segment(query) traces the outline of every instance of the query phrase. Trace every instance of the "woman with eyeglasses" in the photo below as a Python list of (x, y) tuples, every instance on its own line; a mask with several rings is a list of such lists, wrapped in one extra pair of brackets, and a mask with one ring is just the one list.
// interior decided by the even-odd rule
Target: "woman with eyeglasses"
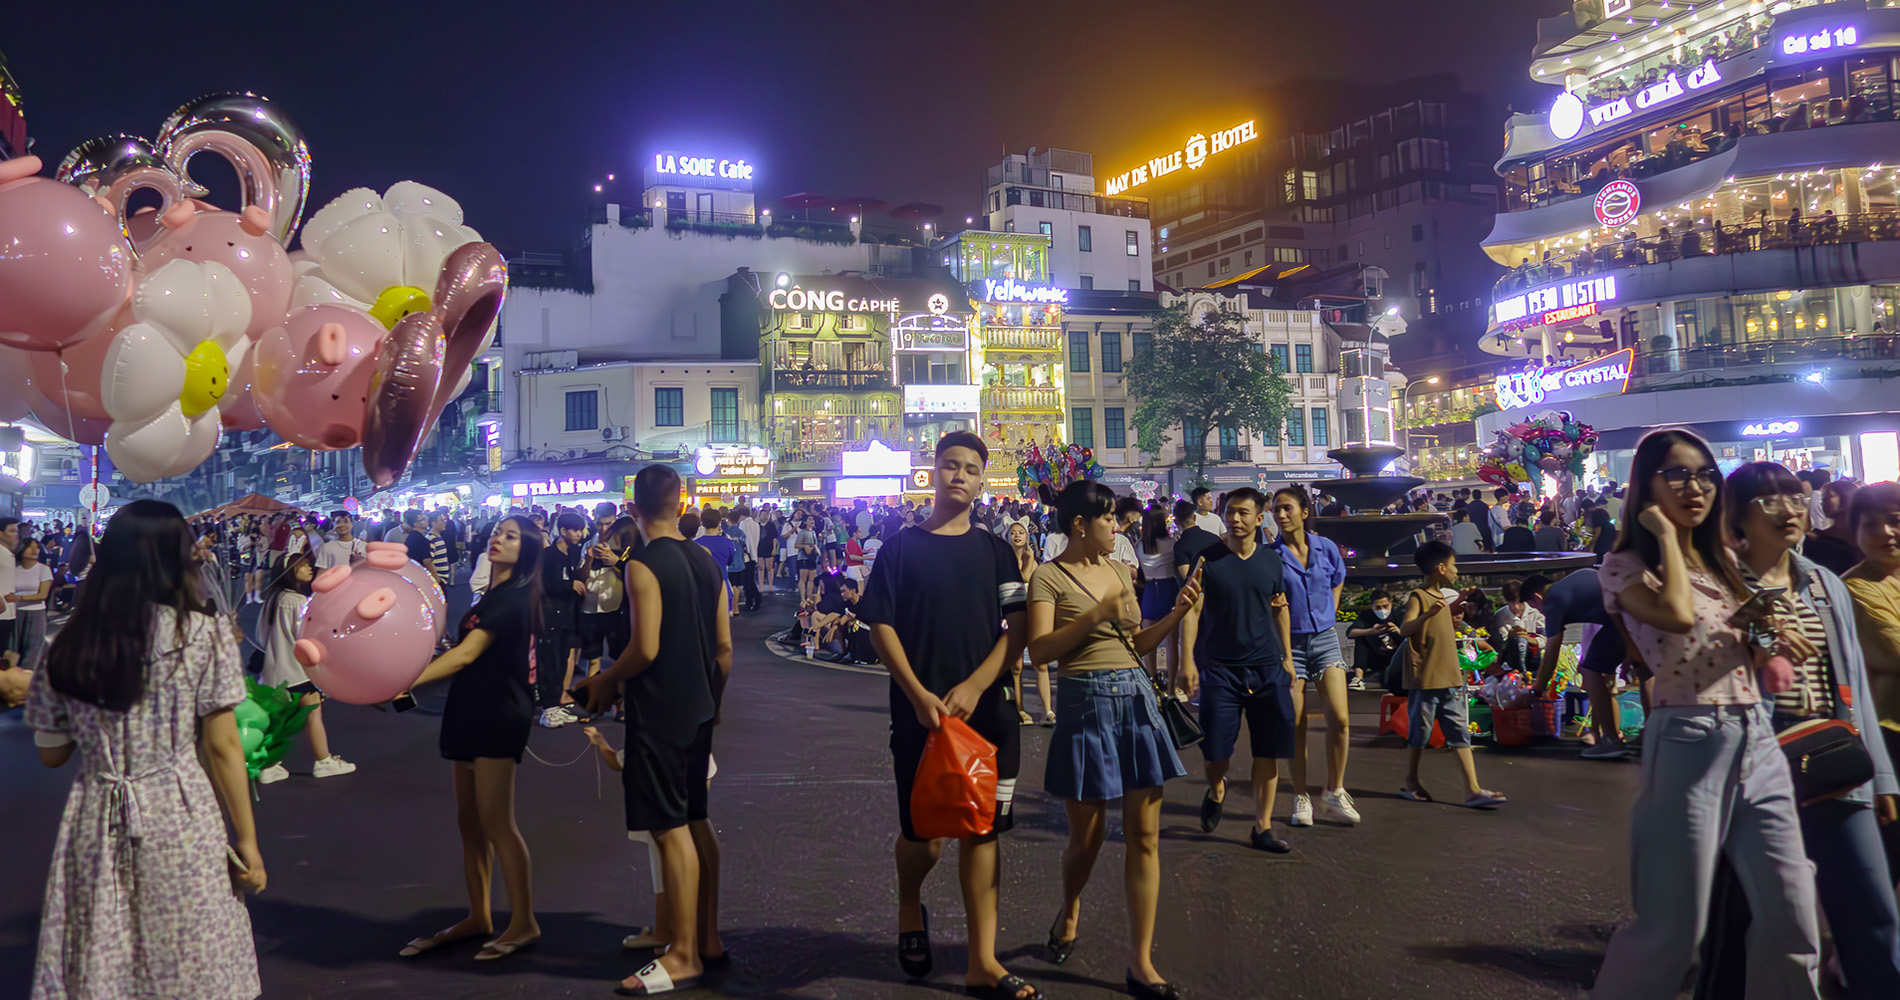
[[(1724, 540), (1723, 479), (1707, 443), (1687, 430), (1669, 429), (1646, 434), (1635, 451), (1620, 533), (1600, 572), (1606, 610), (1622, 619), (1637, 651), (1654, 672), (1652, 707), (1643, 731), (1643, 789), (1631, 813), (1632, 893), (1636, 917), (1612, 937), (1592, 995), (1600, 1000), (1663, 1000), (1677, 995), (1702, 943), (1718, 857), (1727, 856), (1745, 890), (1753, 918), (1747, 933), (1747, 983), (1750, 997), (1817, 998), (1818, 941), (1813, 872), (1803, 847), (1790, 772), (1763, 698), (1793, 686), (1785, 663), (1750, 645), (1743, 612), (1749, 591)], [(1793, 659), (1803, 642), (1785, 623), (1778, 638)]]
[(1876, 770), (1873, 780), (1841, 797), (1800, 806), (1800, 825), (1808, 859), (1814, 862), (1819, 903), (1829, 919), (1850, 998), (1900, 997), (1900, 916), (1879, 828), (1900, 818), (1900, 793), (1875, 713), (1849, 591), (1837, 576), (1794, 550), (1809, 529), (1809, 509), (1795, 474), (1775, 462), (1753, 462), (1737, 468), (1726, 480), (1728, 522), (1739, 549), (1741, 577), (1753, 588), (1786, 588), (1771, 610), (1776, 625), (1791, 626), (1798, 639), (1784, 651), (1795, 667), (1794, 686), (1773, 696), (1773, 724), (1777, 731), (1838, 713), (1859, 728)]

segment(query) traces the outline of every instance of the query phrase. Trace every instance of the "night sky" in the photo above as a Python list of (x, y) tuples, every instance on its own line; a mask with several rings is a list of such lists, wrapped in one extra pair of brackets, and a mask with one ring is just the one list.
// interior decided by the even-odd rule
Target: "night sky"
[[(945, 205), (945, 227), (976, 209), (984, 168), (1033, 144), (1093, 151), (1098, 178), (1179, 143), (1187, 133), (1258, 113), (1257, 88), (1294, 76), (1348, 78), (1374, 84), (1449, 69), (1486, 96), (1500, 125), (1505, 103), (1540, 100), (1525, 74), (1537, 18), (1567, 10), (1567, 0), (1326, 0), (1322, 2), (1107, 2), (683, 3), (482, 2), (130, 3), (21, 0), (0, 8), (0, 46), (26, 95), (29, 129), (49, 170), (81, 139), (119, 132), (150, 136), (178, 103), (208, 91), (251, 90), (277, 101), (305, 130), (315, 167), (308, 213), (346, 189), (412, 179), (440, 187), (464, 204), (468, 223), (505, 249), (559, 250), (576, 241), (594, 184), (618, 173), (628, 202), (637, 198), (640, 164), (658, 147), (752, 160), (762, 201), (800, 190)], [(193, 175), (230, 176), (214, 156), (199, 156)]]

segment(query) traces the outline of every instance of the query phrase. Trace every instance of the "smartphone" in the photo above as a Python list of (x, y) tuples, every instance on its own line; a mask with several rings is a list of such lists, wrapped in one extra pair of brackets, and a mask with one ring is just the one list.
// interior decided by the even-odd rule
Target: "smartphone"
[(406, 712), (417, 708), (417, 701), (411, 692), (404, 692), (391, 700), (391, 706), (398, 712)]
[(1752, 620), (1760, 617), (1769, 611), (1773, 604), (1789, 590), (1785, 587), (1767, 587), (1759, 590), (1730, 617), (1731, 624)]

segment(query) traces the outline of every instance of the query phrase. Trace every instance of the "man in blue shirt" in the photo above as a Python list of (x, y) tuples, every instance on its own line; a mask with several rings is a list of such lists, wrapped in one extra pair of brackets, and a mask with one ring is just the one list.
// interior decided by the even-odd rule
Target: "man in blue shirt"
[(1205, 680), (1198, 713), (1205, 737), (1201, 745), (1209, 788), (1201, 807), (1202, 828), (1211, 833), (1222, 819), (1227, 774), (1243, 714), (1250, 734), (1255, 821), (1250, 840), (1255, 848), (1273, 853), (1289, 853), (1291, 845), (1271, 833), (1270, 811), (1278, 785), (1277, 761), (1294, 753), (1293, 656), (1286, 583), (1279, 551), (1259, 544), (1257, 535), (1267, 507), (1263, 494), (1245, 486), (1228, 494), (1223, 507), (1227, 532), (1200, 552), (1204, 600), (1183, 619), (1183, 665), (1178, 682), (1189, 695)]
[(1311, 679), (1321, 694), (1327, 723), (1327, 783), (1320, 800), (1327, 818), (1353, 824), (1361, 818), (1343, 782), (1349, 743), (1348, 686), (1346, 667), (1336, 630), (1338, 598), (1346, 576), (1342, 554), (1333, 542), (1307, 529), (1313, 506), (1304, 488), (1292, 484), (1274, 493), (1273, 514), (1279, 529), (1279, 540), (1272, 546), (1281, 556), (1287, 591), (1295, 681), (1292, 690), (1295, 730), (1292, 775), (1296, 793), (1290, 824), (1295, 827), (1312, 827), (1314, 811), (1307, 784), (1308, 720), (1304, 704), (1306, 683)]

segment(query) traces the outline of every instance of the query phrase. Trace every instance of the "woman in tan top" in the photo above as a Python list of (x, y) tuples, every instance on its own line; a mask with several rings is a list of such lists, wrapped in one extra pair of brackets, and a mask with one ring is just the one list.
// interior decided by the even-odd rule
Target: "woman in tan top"
[(1063, 858), (1064, 904), (1047, 942), (1053, 962), (1065, 961), (1075, 946), (1082, 894), (1105, 838), (1107, 801), (1123, 799), (1123, 830), (1126, 847), (1125, 878), (1132, 939), (1127, 988), (1136, 998), (1178, 998), (1181, 994), (1154, 969), (1151, 954), (1160, 881), (1158, 843), (1163, 782), (1186, 773), (1161, 718), (1155, 687), (1142, 662), (1176, 627), (1201, 594), (1199, 572), (1185, 582), (1169, 614), (1144, 630), (1129, 575), (1123, 565), (1111, 560), (1117, 530), (1113, 491), (1093, 482), (1078, 482), (1064, 489), (1055, 502), (1056, 522), (1065, 532), (1068, 544), (1058, 558), (1036, 569), (1029, 586), (1029, 654), (1033, 662), (1059, 661), (1059, 709), (1045, 773), (1045, 791), (1064, 799), (1070, 834)]
[(1881, 721), (1900, 724), (1900, 484), (1882, 483), (1857, 490), (1850, 503), (1849, 518), (1865, 559), (1842, 576), (1853, 602), (1858, 630), (1872, 690), (1872, 698)]

